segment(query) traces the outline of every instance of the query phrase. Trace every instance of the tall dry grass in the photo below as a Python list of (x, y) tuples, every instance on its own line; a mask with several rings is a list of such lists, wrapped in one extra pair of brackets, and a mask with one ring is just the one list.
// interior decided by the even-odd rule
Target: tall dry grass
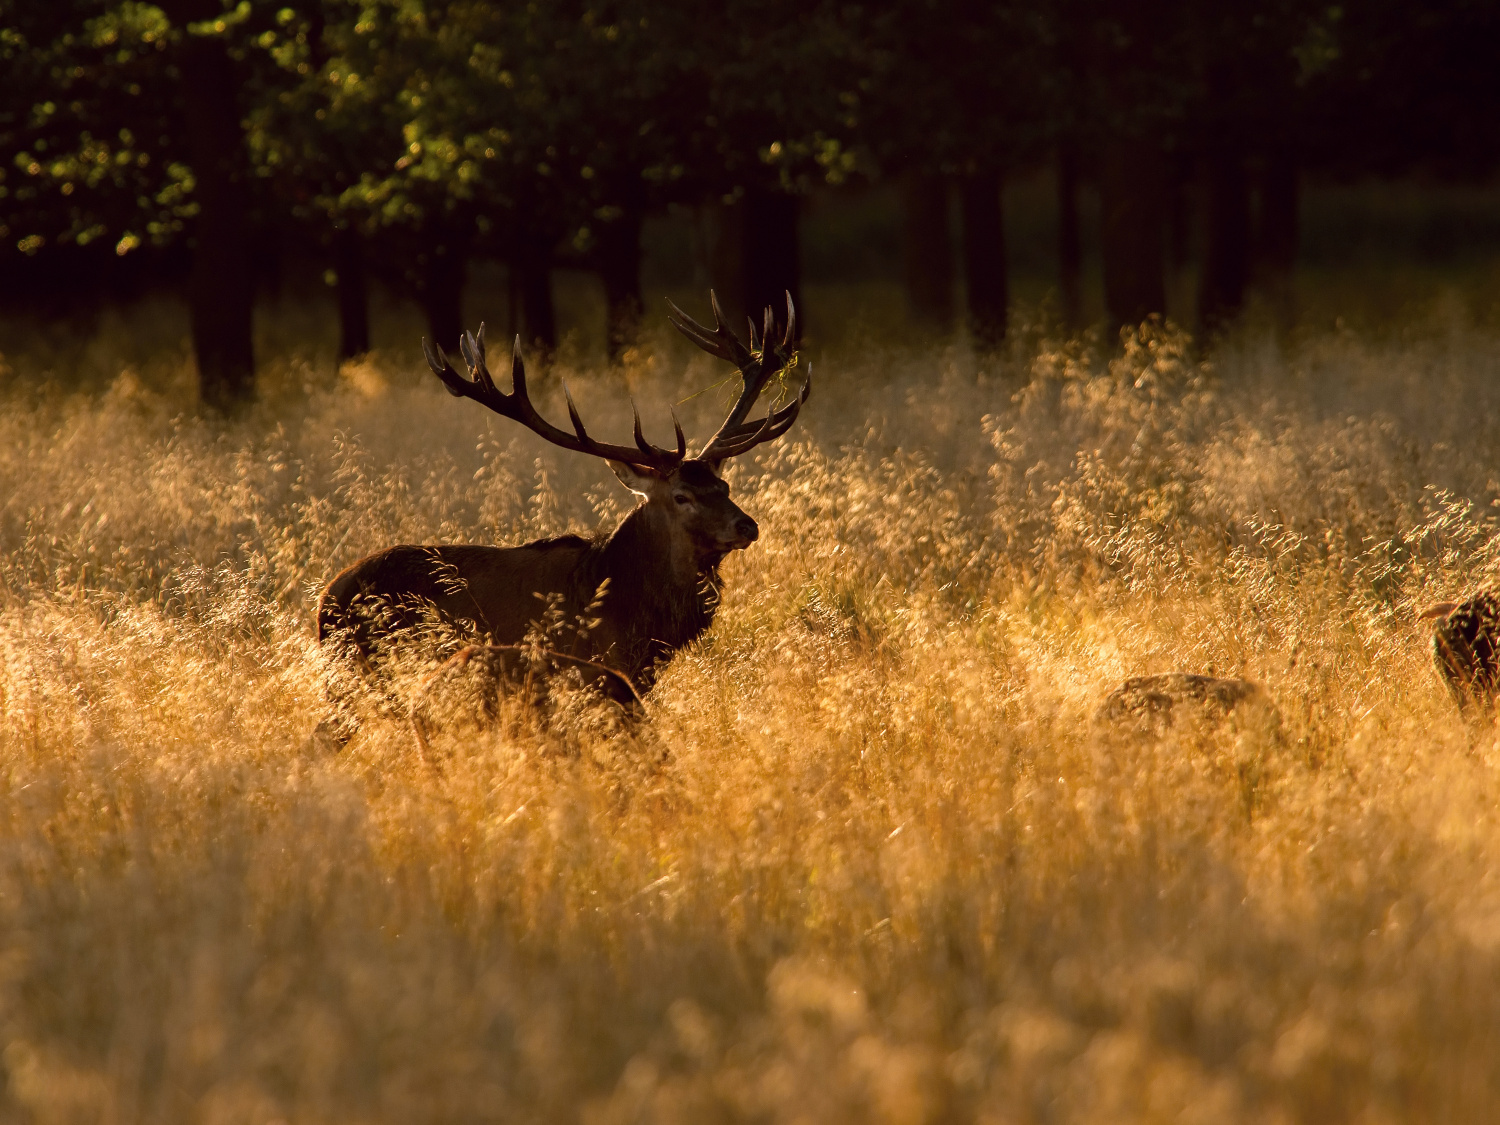
[[(105, 394), (78, 396), (13, 378), (0, 417), (0, 1045), (4, 1120), (46, 1122), (589, 1121), (1480, 1121), (1500, 1111), (1500, 837), (1496, 731), (1465, 729), (1429, 668), (1414, 609), (1496, 573), (1500, 338), (1455, 326), (1377, 345), (1333, 333), (1285, 349), (1253, 333), (1200, 363), (1180, 336), (1153, 328), (1113, 358), (1088, 342), (1023, 338), (1004, 359), (981, 363), (961, 350), (817, 356), (818, 389), (791, 438), (732, 469), (737, 498), (762, 524), (761, 542), (726, 564), (727, 594), (714, 630), (662, 676), (643, 733), (440, 734), (441, 775), (423, 766), (401, 721), (372, 722), (338, 755), (309, 738), (323, 711), (311, 616), (318, 588), (353, 557), (396, 541), (516, 539), (617, 520), (626, 502), (601, 465), (549, 450), (394, 362), (371, 361), (332, 381), (287, 360), (252, 417), (226, 426), (197, 419), (165, 381), (122, 374)], [(1280, 727), (1179, 728), (1157, 735), (1097, 730), (1089, 715), (1121, 677), (1176, 669), (1246, 675), (1263, 682), (1283, 713)], [(568, 371), (585, 414), (619, 430), (625, 380), (659, 427), (672, 400), (703, 434), (725, 391), (685, 398), (722, 374), (661, 350), (621, 373)]]

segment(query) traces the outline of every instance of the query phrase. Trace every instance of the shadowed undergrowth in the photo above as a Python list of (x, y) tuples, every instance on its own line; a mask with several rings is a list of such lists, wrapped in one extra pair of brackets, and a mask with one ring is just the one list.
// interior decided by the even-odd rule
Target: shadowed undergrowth
[[(1308, 338), (1288, 353), (1258, 335), (1228, 343), (1204, 366), (1180, 336), (1152, 327), (1112, 359), (1082, 344), (1028, 339), (994, 362), (943, 351), (820, 356), (815, 394), (790, 438), (731, 469), (736, 498), (761, 523), (761, 541), (725, 564), (726, 597), (713, 631), (662, 675), (640, 735), (566, 714), (548, 730), (438, 731), (429, 768), (400, 717), (369, 722), (340, 755), (310, 737), (324, 710), (311, 618), (318, 588), (353, 558), (398, 541), (511, 541), (614, 522), (627, 500), (599, 464), (550, 449), (378, 357), (330, 384), (288, 367), (252, 418), (216, 426), (127, 372), (100, 396), (12, 389), (0, 418), (0, 1039), (6, 1120), (73, 1121), (1155, 1121), (1481, 1120), (1496, 1113), (1500, 970), (1496, 732), (1465, 730), (1429, 666), (1416, 610), (1495, 575), (1500, 340), (1464, 329), (1375, 345), (1347, 335)], [(1281, 723), (1114, 733), (1090, 725), (1094, 707), (1125, 676), (1179, 669), (1258, 679), (1281, 710)], [(728, 388), (686, 398), (721, 375), (646, 354), (624, 373), (567, 371), (584, 416), (623, 436), (625, 381), (659, 434), (671, 402), (700, 440)]]

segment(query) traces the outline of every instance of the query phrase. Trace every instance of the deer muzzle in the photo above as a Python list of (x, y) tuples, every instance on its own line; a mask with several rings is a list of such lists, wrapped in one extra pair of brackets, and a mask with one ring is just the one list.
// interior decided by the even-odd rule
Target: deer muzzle
[(759, 535), (758, 526), (755, 521), (747, 516), (741, 516), (733, 522), (731, 537), (725, 545), (731, 550), (745, 548), (758, 539)]

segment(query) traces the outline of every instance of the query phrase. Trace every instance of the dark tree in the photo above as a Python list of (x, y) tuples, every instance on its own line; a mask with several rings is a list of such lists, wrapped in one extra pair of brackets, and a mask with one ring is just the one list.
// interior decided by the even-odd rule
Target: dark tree
[(357, 12), (326, 0), (298, 0), (296, 6), (278, 6), (273, 25), (256, 37), (260, 65), (253, 70), (252, 106), (248, 115), (250, 147), (258, 177), (278, 213), (302, 243), (325, 250), (333, 270), (339, 316), (338, 358), (349, 359), (370, 350), (369, 288), (389, 245), (382, 245), (381, 233), (393, 224), (376, 189), (405, 151), (400, 118), (391, 105), (403, 82), (391, 67), (365, 69), (367, 37), (356, 31)]
[(171, 26), (158, 9), (123, 8), (98, 0), (35, 4), (0, 1), (0, 228), (0, 273), (8, 299), (15, 301), (77, 293), (97, 300), (101, 292), (89, 282), (120, 272), (130, 257), (170, 246), (182, 233), (192, 212), (176, 80), (165, 64), (172, 42)]
[(239, 103), (240, 77), (224, 37), (199, 27), (225, 14), (218, 0), (163, 0), (162, 7), (179, 29), (175, 60), (179, 76), (188, 158), (194, 174), (194, 196), (199, 208), (192, 231), (193, 264), (188, 296), (202, 400), (220, 410), (229, 410), (253, 396), (255, 370), (252, 337), (254, 275), (250, 251), (249, 169)]
[(1107, 317), (1117, 326), (1133, 325), (1149, 315), (1165, 313), (1165, 200), (1170, 150), (1181, 141), (1181, 124), (1192, 77), (1184, 60), (1188, 8), (1178, 0), (1077, 0), (1060, 8), (1059, 69), (1066, 77), (1065, 121), (1074, 121), (1068, 131), (1096, 153), (1101, 211), (1101, 249)]
[(1101, 235), (1105, 304), (1110, 319), (1118, 326), (1137, 324), (1150, 315), (1165, 313), (1163, 222), (1164, 161), (1159, 147), (1148, 137), (1126, 137), (1105, 143), (1100, 159)]
[(165, 249), (187, 241), (193, 251), (189, 301), (202, 400), (225, 410), (251, 397), (254, 373), (251, 326), (254, 292), (250, 240), (249, 172), (239, 101), (242, 71), (229, 42), (234, 29), (214, 21), (225, 9), (210, 0), (151, 7), (80, 1), (69, 4), (13, 6), (6, 12), (7, 46), (14, 54), (0, 143), (8, 166), (25, 177), (6, 193), (6, 226), (22, 255), (68, 263), (72, 285), (87, 292), (94, 277), (112, 272), (100, 249), (120, 260), (143, 249)]
[(1500, 165), (1500, 85), (1496, 81), (1496, 45), (1500, 40), (1500, 8), (1490, 0), (1442, 0), (1416, 5), (1390, 0), (1365, 0), (1361, 4), (1341, 6), (1312, 22), (1297, 50), (1311, 124), (1310, 160), (1322, 171), (1342, 175), (1397, 175), (1419, 170), (1431, 175), (1474, 180), (1493, 174)]
[(776, 188), (753, 187), (746, 191), (743, 206), (743, 258), (745, 302), (751, 316), (768, 307), (782, 315), (787, 292), (798, 306), (802, 305), (798, 226), (800, 201), (797, 196)]
[(1204, 154), (1205, 235), (1199, 292), (1199, 321), (1207, 329), (1217, 328), (1233, 318), (1242, 307), (1249, 279), (1250, 261), (1251, 206), (1249, 171), (1243, 144), (1237, 137), (1220, 135), (1212, 139)]
[(862, 34), (866, 76), (862, 135), (883, 172), (902, 185), (905, 273), (910, 307), (917, 320), (945, 329), (953, 319), (955, 271), (950, 220), (952, 187), (956, 182), (961, 222), (959, 244), (970, 331), (983, 347), (1003, 340), (1007, 323), (1008, 288), (1002, 198), (1006, 173), (1036, 155), (1045, 137), (1046, 83), (1036, 81), (1046, 33), (1040, 10), (1026, 4), (954, 5), (932, 0), (902, 0), (875, 10)]
[(1203, 203), (1203, 242), (1199, 294), (1199, 323), (1211, 332), (1231, 322), (1238, 314), (1257, 271), (1268, 288), (1285, 296), (1296, 247), (1296, 185), (1308, 114), (1307, 81), (1331, 62), (1330, 30), (1338, 11), (1300, 0), (1235, 0), (1195, 12), (1190, 24), (1190, 49), (1197, 67), (1184, 135), (1187, 147), (1199, 158)]
[(964, 272), (972, 332), (982, 346), (993, 347), (1002, 341), (1006, 332), (1009, 300), (1005, 237), (1001, 199), (1002, 178), (998, 170), (974, 171), (963, 178), (961, 195), (964, 242)]
[(1058, 241), (1057, 248), (1061, 306), (1064, 322), (1071, 327), (1080, 327), (1082, 320), (1082, 242), (1079, 206), (1079, 172), (1077, 151), (1070, 142), (1059, 144), (1056, 160), (1056, 180), (1058, 223)]
[(612, 362), (619, 360), (628, 346), (635, 340), (645, 311), (641, 280), (643, 251), (642, 240), (644, 208), (637, 202), (599, 218), (595, 231), (596, 257), (606, 299), (607, 351)]
[(1294, 149), (1289, 144), (1270, 147), (1264, 154), (1258, 189), (1259, 205), (1258, 223), (1253, 244), (1253, 261), (1277, 318), (1283, 325), (1289, 325), (1294, 313), (1291, 281), (1298, 251), (1300, 230), (1299, 211), (1299, 162)]
[(335, 229), (332, 235), (340, 326), (339, 359), (344, 360), (354, 358), (368, 352), (371, 346), (370, 337), (368, 270), (364, 240), (355, 225), (348, 223)]
[(955, 304), (949, 180), (941, 174), (912, 169), (902, 178), (902, 245), (904, 277), (911, 312), (917, 323), (943, 331), (951, 327)]
[[(718, 298), (731, 319), (759, 313), (768, 304), (780, 311), (788, 291), (798, 300), (801, 292), (800, 216), (802, 199), (817, 184), (842, 182), (856, 167), (850, 145), (860, 114), (855, 48), (859, 24), (852, 9), (829, 2), (796, 3), (791, 0), (729, 0), (709, 13), (687, 4), (682, 10), (703, 18), (674, 20), (680, 38), (672, 48), (683, 65), (680, 94), (695, 111), (682, 121), (680, 178), (674, 191), (678, 199), (706, 202), (712, 256), (717, 271), (734, 270), (739, 277), (724, 277)], [(807, 310), (799, 300), (799, 323), (808, 328)]]

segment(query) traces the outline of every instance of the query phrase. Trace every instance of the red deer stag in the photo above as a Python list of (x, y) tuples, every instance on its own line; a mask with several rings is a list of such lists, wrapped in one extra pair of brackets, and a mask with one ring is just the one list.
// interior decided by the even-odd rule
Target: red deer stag
[(518, 340), (512, 356), (512, 392), (499, 391), (486, 366), (484, 332), (466, 334), (459, 343), (470, 376), (457, 374), (442, 351), (423, 343), (428, 363), (452, 395), (472, 399), (562, 448), (606, 459), (618, 478), (642, 500), (609, 536), (596, 538), (567, 535), (510, 547), (473, 545), (395, 546), (361, 559), (342, 571), (325, 589), (318, 606), (318, 638), (363, 666), (387, 643), (437, 622), (497, 645), (514, 645), (551, 626), (547, 644), (565, 656), (591, 661), (623, 674), (639, 693), (649, 690), (660, 664), (703, 633), (713, 621), (721, 590), (720, 563), (730, 551), (744, 548), (758, 538), (758, 525), (733, 502), (719, 472), (724, 462), (788, 431), (810, 391), (810, 377), (790, 402), (753, 421), (748, 417), (769, 381), (796, 363), (795, 312), (788, 294), (786, 326), (778, 338), (773, 311), (767, 307), (762, 332), (751, 322), (748, 348), (726, 325), (716, 299), (710, 297), (717, 327), (709, 331), (671, 304), (670, 322), (699, 347), (739, 367), (743, 391), (721, 426), (697, 454), (689, 458), (681, 426), (676, 423), (676, 449), (659, 448), (646, 441), (636, 412), (633, 447), (601, 443), (588, 435), (571, 397), (564, 387), (573, 433), (556, 427), (541, 416), (529, 399)]
[(1434, 664), (1461, 711), (1468, 716), (1492, 715), (1500, 689), (1500, 590), (1480, 589), (1460, 602), (1445, 602), (1429, 607), (1419, 615), (1420, 620), (1437, 620), (1431, 643)]

